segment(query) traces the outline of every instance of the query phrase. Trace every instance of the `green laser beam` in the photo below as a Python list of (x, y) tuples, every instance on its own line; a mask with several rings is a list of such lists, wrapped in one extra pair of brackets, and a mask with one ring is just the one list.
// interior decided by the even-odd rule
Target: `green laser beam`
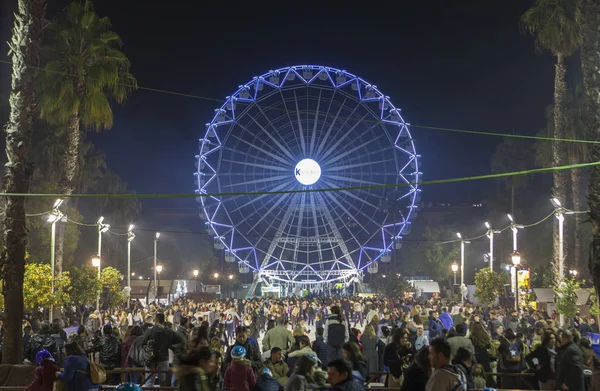
[[(394, 188), (418, 185), (415, 183), (408, 184), (404, 183), (397, 184), (388, 184), (348, 187), (316, 189), (306, 189), (277, 191), (243, 192), (205, 193), (206, 194), (186, 193), (121, 193), (89, 194), (29, 193), (0, 193), (0, 196), (9, 197), (28, 197), (33, 198), (40, 197), (63, 198), (138, 198), (142, 199), (157, 198), (180, 198), (203, 197), (225, 197), (248, 196), (292, 194), (301, 193), (313, 193), (349, 191)], [(513, 176), (530, 175), (572, 169), (582, 168), (600, 165), (600, 162), (572, 164), (554, 167), (525, 170), (502, 173), (498, 173), (475, 176), (448, 178), (421, 182), (418, 186), (427, 185), (434, 185), (508, 177)]]
[[(561, 142), (596, 144), (600, 144), (600, 141), (594, 140), (558, 138), (512, 134), (471, 130), (465, 129), (459, 129), (422, 125), (416, 125), (410, 124), (409, 127), (439, 131), (486, 136), (503, 137), (515, 138), (533, 140)], [(223, 99), (220, 99), (173, 91), (123, 83), (116, 83), (122, 86), (146, 91), (166, 94), (176, 96), (208, 101), (223, 103)], [(308, 110), (287, 110), (289, 109), (273, 106), (261, 106), (255, 103), (254, 104), (264, 110), (285, 111), (283, 112), (306, 114), (332, 118), (335, 116)], [(75, 77), (75, 75), (65, 72), (50, 70), (40, 67), (29, 66), (30, 68), (45, 72), (57, 74), (69, 77)], [(360, 118), (344, 117), (338, 117), (342, 119), (375, 123), (381, 121), (369, 120), (365, 120)], [(0, 63), (12, 65), (12, 61), (0, 60)], [(88, 76), (87, 79), (92, 80), (99, 80)], [(236, 102), (243, 105), (246, 102)]]

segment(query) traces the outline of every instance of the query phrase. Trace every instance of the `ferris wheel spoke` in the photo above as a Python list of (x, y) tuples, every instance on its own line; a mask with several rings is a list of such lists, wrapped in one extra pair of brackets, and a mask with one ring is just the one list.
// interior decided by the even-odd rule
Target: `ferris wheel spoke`
[[(287, 148), (276, 139), (267, 129), (267, 128), (262, 126), (254, 117), (250, 117), (253, 121), (267, 136), (279, 148), (289, 159), (294, 160), (294, 157), (288, 148)], [(262, 108), (258, 105), (256, 106), (262, 115), (267, 119), (268, 125), (274, 129), (277, 133), (277, 130), (270, 120), (266, 116)]]
[[(282, 100), (281, 100), (283, 104), (285, 112), (287, 115), (289, 123), (292, 129), (294, 128), (293, 126), (293, 122), (292, 118), (290, 114), (293, 110), (291, 110), (289, 109), (285, 98), (281, 89), (279, 91), (281, 96)], [(299, 149), (301, 150), (301, 146), (299, 141), (296, 138), (296, 143)]]
[(362, 179), (350, 177), (339, 175), (327, 175), (328, 178), (335, 179), (346, 182), (346, 183), (351, 184), (355, 183), (359, 184), (368, 185), (383, 185), (380, 183), (369, 181)]
[[(327, 165), (327, 170), (328, 172), (333, 171), (341, 171), (358, 167), (365, 167), (373, 165), (380, 165), (386, 163), (392, 162), (395, 160), (391, 159), (384, 159), (386, 160), (371, 161), (367, 161), (362, 163), (348, 164), (343, 165), (339, 166), (331, 166)], [(364, 172), (361, 171), (356, 173), (365, 174), (369, 174), (369, 172)]]
[[(356, 121), (356, 122), (351, 128), (344, 132), (342, 136), (338, 138), (334, 144), (323, 154), (320, 159), (326, 162), (328, 158), (333, 152), (338, 150), (339, 145), (351, 135), (353, 135), (354, 130), (360, 125), (362, 124), (364, 119), (368, 117), (368, 114), (365, 114), (363, 117)], [(371, 131), (376, 126), (372, 126), (364, 131)]]
[(273, 210), (277, 208), (286, 198), (294, 198), (292, 197), (286, 197), (291, 195), (290, 193), (286, 193), (277, 199), (277, 200), (260, 218), (250, 229), (250, 231), (254, 231), (257, 225), (261, 223), (265, 218), (270, 217), (269, 215), (273, 212)]
[[(265, 197), (272, 196), (271, 194), (261, 194), (263, 195), (256, 196), (246, 203), (238, 207), (231, 212), (236, 212), (265, 198)], [(282, 183), (282, 184), (276, 187), (271, 190), (273, 192), (283, 191), (289, 189), (291, 184), (287, 183)]]
[[(342, 205), (340, 201), (330, 194), (328, 193), (324, 193), (325, 197), (329, 199), (332, 203), (338, 206), (347, 216), (348, 217), (358, 225), (364, 232), (369, 233), (369, 232), (356, 218), (347, 208)], [(320, 194), (317, 195), (320, 196)]]
[[(379, 208), (375, 205), (369, 202), (364, 198), (356, 196), (356, 195), (351, 192), (346, 190), (343, 190), (339, 192), (346, 195), (350, 197), (375, 209)], [(332, 181), (331, 182), (324, 179), (323, 182), (325, 184), (329, 187), (333, 188), (340, 187), (340, 185)]]
[[(287, 168), (283, 168), (285, 167), (271, 165), (254, 163), (250, 162), (245, 162), (244, 161), (243, 166), (248, 166), (270, 170), (283, 172), (287, 172), (291, 171)], [(240, 165), (239, 161), (232, 160), (226, 159), (222, 159), (222, 161), (230, 163)]]
[(232, 134), (231, 137), (236, 139), (240, 142), (263, 153), (284, 164), (289, 164), (289, 162), (287, 161), (281, 156), (271, 152), (253, 143), (247, 141), (243, 139), (242, 138)]
[[(315, 155), (318, 159), (324, 146), (327, 142), (332, 131), (338, 119), (341, 112), (344, 107), (347, 100), (347, 98), (345, 98), (343, 102), (340, 106), (336, 114), (328, 128), (323, 139), (320, 142), (316, 152)], [(323, 121), (323, 126), (321, 130), (321, 133), (326, 125), (326, 121)]]
[(290, 175), (277, 175), (275, 176), (271, 176), (259, 179), (252, 180), (243, 182), (238, 182), (231, 184), (225, 185), (222, 187), (229, 188), (241, 186), (245, 186), (251, 184), (256, 184), (276, 181), (288, 179), (290, 178)]
[[(381, 137), (385, 137), (385, 135), (380, 135), (380, 136), (372, 138), (365, 143), (359, 145), (353, 148), (347, 150), (328, 159), (324, 155), (324, 160), (323, 162), (324, 166), (328, 166), (329, 164), (334, 163), (344, 158), (349, 155), (353, 154), (357, 151), (361, 149), (367, 149), (367, 147), (373, 143), (378, 142)], [(335, 145), (333, 146), (336, 148), (339, 146)], [(378, 152), (382, 150), (380, 149)], [(385, 148), (388, 149), (390, 148)]]
[[(315, 144), (317, 132), (317, 128), (319, 121), (319, 114), (321, 102), (322, 90), (319, 90), (319, 94), (317, 102), (317, 105), (314, 117), (313, 126), (310, 144), (309, 150), (309, 154), (312, 155), (314, 151)], [(333, 101), (334, 101), (333, 96), (330, 102), (329, 107), (325, 116), (327, 119), (329, 115), (329, 110)], [(335, 95), (336, 90), (334, 90), (332, 95), (336, 96)]]
[[(229, 147), (221, 147), (222, 150), (229, 152), (233, 155), (242, 155), (248, 158), (250, 158), (256, 161), (264, 162), (266, 166), (272, 167), (276, 167), (281, 168), (278, 163), (272, 160), (269, 160), (261, 156), (255, 154), (251, 154), (244, 151), (235, 150)], [(247, 164), (246, 161), (233, 161), (236, 165), (243, 166)], [(223, 176), (227, 176), (227, 173), (220, 170), (219, 175)], [(225, 161), (224, 159), (221, 161)]]
[(293, 91), (295, 106), (296, 106), (297, 122), (299, 136), (300, 140), (301, 150), (304, 155), (306, 155), (307, 151), (306, 150), (306, 144), (304, 134), (304, 130), (302, 124), (302, 120), (300, 114), (301, 113), (297, 97), (296, 90)]

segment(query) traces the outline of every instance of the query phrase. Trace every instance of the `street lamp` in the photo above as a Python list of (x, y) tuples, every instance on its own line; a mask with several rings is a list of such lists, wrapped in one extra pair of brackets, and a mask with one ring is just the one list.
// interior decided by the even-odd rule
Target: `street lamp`
[(576, 277), (578, 273), (578, 271), (576, 270), (570, 270), (569, 272), (573, 278), (577, 278)]
[[(130, 289), (131, 287), (131, 276), (136, 274), (135, 273), (131, 273), (131, 243), (135, 237), (135, 235), (133, 232), (134, 226), (135, 225), (131, 224), (128, 229), (127, 234), (127, 241), (128, 239), (127, 248), (127, 276), (128, 274), (127, 285)], [(130, 295), (127, 300), (127, 308), (131, 307), (130, 306)]]
[(233, 274), (229, 274), (228, 278), (230, 279), (228, 280), (232, 280), (234, 278)]
[(521, 257), (519, 253), (517, 251), (513, 251), (512, 255), (511, 253), (511, 258), (515, 272), (515, 301), (514, 306), (515, 304), (515, 310), (518, 310), (518, 294), (519, 290), (518, 283), (518, 267), (521, 261)]
[(216, 280), (217, 279), (219, 278), (219, 273), (214, 273), (213, 276)]
[(461, 305), (464, 306), (464, 291), (466, 287), (464, 283), (464, 277), (465, 255), (465, 244), (470, 243), (469, 241), (463, 239), (461, 233), (456, 233), (457, 236), (460, 240), (460, 246), (461, 260), (460, 269), (461, 275), (460, 280), (461, 284), (460, 287), (461, 301)]
[[(98, 281), (101, 277), (101, 265), (100, 261), (102, 252), (102, 234), (106, 232), (110, 229), (110, 224), (104, 224), (104, 218), (105, 217), (101, 216), (96, 223), (98, 232), (98, 249), (97, 253), (98, 259)], [(100, 295), (98, 295), (96, 309), (99, 310), (99, 301)]]
[(451, 269), (454, 275), (454, 285), (457, 285), (456, 276), (456, 274), (458, 270), (458, 265), (455, 263), (451, 265)]
[[(98, 268), (98, 272), (97, 276), (99, 282), (100, 281), (101, 275), (101, 259), (99, 255), (97, 255), (92, 258), (92, 266)], [(99, 290), (97, 297), (96, 306), (96, 310), (99, 310), (99, 304), (100, 292)]]
[(158, 296), (160, 291), (160, 274), (163, 270), (163, 266), (161, 265), (157, 265), (156, 268), (156, 272), (158, 277), (157, 282), (157, 296), (159, 300), (161, 298)]
[(193, 269), (193, 274), (195, 279), (195, 283), (194, 292), (197, 292), (197, 283), (199, 272), (199, 270), (195, 269), (194, 271)]
[(494, 238), (494, 234), (498, 234), (501, 232), (499, 231), (493, 230), (489, 222), (485, 222), (485, 225), (488, 230), (486, 235), (489, 239), (489, 249), (490, 247), (489, 254), (490, 270), (493, 271), (493, 262)]
[[(51, 252), (50, 256), (52, 275), (51, 288), (51, 292), (53, 296), (54, 293), (55, 285), (55, 249), (56, 227), (56, 223), (62, 219), (64, 215), (59, 209), (64, 200), (60, 199), (57, 199), (54, 204), (51, 213), (47, 216), (47, 220), (51, 225)], [(53, 306), (51, 306), (49, 314), (49, 321), (52, 322), (53, 316)]]
[(157, 246), (158, 240), (160, 236), (160, 232), (156, 232), (155, 234), (154, 245), (154, 295), (156, 299), (156, 297), (158, 293), (157, 280)]

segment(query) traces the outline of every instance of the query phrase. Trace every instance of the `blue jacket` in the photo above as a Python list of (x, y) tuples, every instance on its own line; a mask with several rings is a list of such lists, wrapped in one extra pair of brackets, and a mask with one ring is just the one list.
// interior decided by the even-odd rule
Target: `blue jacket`
[(322, 337), (317, 337), (315, 341), (314, 341), (312, 345), (312, 349), (316, 354), (318, 358), (321, 362), (322, 366), (325, 370), (327, 367), (327, 346)]
[(64, 365), (64, 372), (60, 373), (57, 379), (68, 384), (69, 391), (83, 391), (100, 388), (99, 386), (92, 383), (89, 373), (90, 372), (89, 363), (85, 356), (71, 355), (66, 358)]
[(257, 385), (260, 390), (261, 391), (279, 391), (280, 387), (280, 384), (274, 377), (264, 373), (263, 373), (258, 377), (257, 381)]
[(450, 330), (453, 326), (454, 325), (452, 317), (446, 312), (442, 312), (444, 313), (440, 314), (439, 318), (443, 325), (447, 330)]
[(431, 319), (429, 326), (429, 339), (430, 341), (434, 339), (436, 337), (441, 334), (443, 327), (443, 325), (439, 319)]

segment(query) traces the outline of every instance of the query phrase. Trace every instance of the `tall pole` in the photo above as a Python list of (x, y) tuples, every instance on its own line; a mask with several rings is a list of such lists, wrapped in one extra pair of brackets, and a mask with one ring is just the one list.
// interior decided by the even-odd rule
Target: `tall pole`
[(158, 292), (157, 279), (157, 244), (160, 234), (159, 232), (156, 232), (155, 236), (154, 245), (154, 294), (155, 300), (156, 300)]
[[(558, 260), (559, 258), (558, 273), (558, 277), (557, 281), (559, 284), (563, 281), (564, 275), (564, 215), (562, 209), (557, 215), (559, 223), (559, 244), (558, 242), (559, 249)], [(561, 313), (559, 317), (560, 327), (563, 327), (565, 320), (564, 314)]]
[(464, 274), (465, 254), (465, 244), (464, 240), (461, 240), (460, 253), (461, 251), (461, 266), (460, 271), (461, 275), (460, 277), (461, 285), (460, 289), (461, 297), (461, 306), (464, 306), (464, 294), (462, 290), (463, 290), (464, 284)]
[[(54, 295), (55, 285), (55, 247), (56, 225), (56, 220), (51, 223), (51, 251), (50, 260), (52, 273), (51, 292), (52, 296)], [(53, 318), (53, 309), (54, 311), (53, 304), (50, 308), (49, 317), (49, 321), (52, 322)]]
[(133, 232), (132, 233), (134, 226), (130, 224), (127, 234), (128, 238), (127, 249), (127, 285), (129, 288), (129, 295), (127, 301), (127, 306), (128, 310), (130, 308), (131, 286), (131, 243), (135, 236)]
[[(97, 277), (99, 282), (101, 279), (101, 256), (102, 230), (100, 226), (99, 225), (98, 234), (98, 257), (99, 259)], [(100, 295), (101, 291), (97, 294), (96, 309), (97, 310), (99, 311), (99, 303)], [(101, 289), (102, 291), (102, 286)]]

